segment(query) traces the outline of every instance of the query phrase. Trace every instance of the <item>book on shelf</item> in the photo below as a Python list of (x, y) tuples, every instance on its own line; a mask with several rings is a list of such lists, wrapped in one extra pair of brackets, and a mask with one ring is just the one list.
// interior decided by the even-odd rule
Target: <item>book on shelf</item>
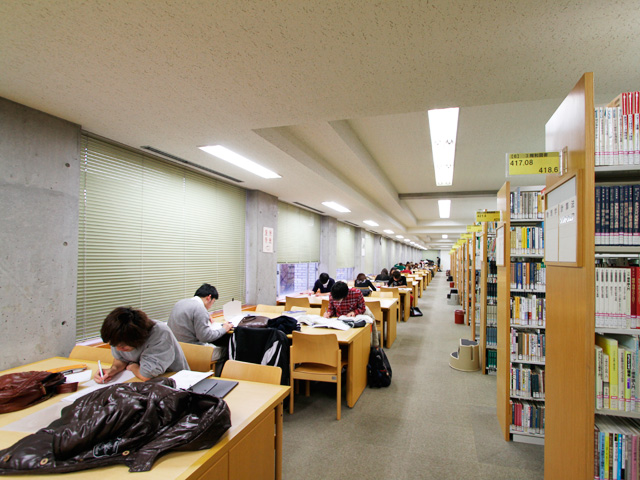
[(511, 399), (510, 402), (512, 418), (511, 425), (512, 432), (519, 432), (532, 434), (543, 435), (545, 428), (545, 407), (544, 403), (536, 403), (525, 400)]
[(609, 399), (608, 406), (606, 400), (604, 403), (604, 409), (619, 410), (619, 403), (618, 399), (619, 391), (618, 378), (619, 380), (618, 365), (618, 341), (612, 337), (598, 334), (596, 334), (596, 344), (602, 348), (604, 354), (608, 356), (608, 365), (609, 363), (608, 374), (609, 381), (608, 383)]
[(594, 111), (595, 129), (594, 134), (595, 146), (595, 166), (640, 165), (640, 91), (622, 93), (605, 107), (596, 107)]
[(636, 419), (618, 418), (596, 415), (594, 426), (594, 479), (637, 479), (640, 472), (640, 422)]
[(634, 265), (610, 267), (598, 264), (595, 269), (595, 327), (626, 329), (639, 329), (638, 314), (640, 310), (640, 267)]
[(595, 246), (611, 246), (640, 245), (640, 184), (627, 184), (625, 185), (596, 185), (595, 190)]

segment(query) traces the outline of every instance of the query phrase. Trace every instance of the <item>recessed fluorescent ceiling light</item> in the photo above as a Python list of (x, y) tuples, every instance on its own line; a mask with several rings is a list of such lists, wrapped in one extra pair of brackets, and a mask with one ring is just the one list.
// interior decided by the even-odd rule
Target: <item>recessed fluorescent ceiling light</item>
[(448, 235), (447, 234), (443, 234), (442, 237), (443, 239), (447, 239), (448, 237)]
[(382, 231), (384, 231), (384, 233), (390, 234), (394, 234), (394, 231), (387, 229)]
[(450, 216), (450, 212), (451, 200), (438, 200), (438, 202), (439, 214), (440, 218), (449, 218)]
[(244, 169), (265, 179), (277, 178), (281, 178), (281, 176), (274, 172), (265, 168), (250, 160), (220, 145), (213, 146), (208, 146), (198, 147), (202, 150), (218, 158)]
[(445, 186), (452, 185), (454, 166), (456, 140), (459, 108), (451, 108), (431, 110), (428, 111), (431, 140), (436, 183), (437, 186)]
[(350, 210), (334, 202), (323, 202), (321, 203), (327, 207), (342, 213), (348, 213), (351, 211)]
[(406, 242), (410, 242), (410, 239), (407, 238), (403, 240)]
[(396, 238), (402, 239), (405, 238), (401, 235), (396, 235)]
[(375, 221), (369, 220), (365, 220), (362, 222), (370, 226), (375, 227), (380, 226)]

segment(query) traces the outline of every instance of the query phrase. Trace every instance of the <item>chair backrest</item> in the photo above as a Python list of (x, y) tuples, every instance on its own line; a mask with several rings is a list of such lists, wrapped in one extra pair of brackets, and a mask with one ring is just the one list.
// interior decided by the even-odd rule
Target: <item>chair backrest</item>
[(310, 308), (310, 302), (308, 297), (292, 297), (286, 296), (285, 310), (292, 310), (292, 307), (301, 307)]
[(246, 380), (256, 382), (266, 383), (279, 385), (281, 381), (282, 371), (281, 367), (250, 363), (234, 360), (227, 360), (224, 365), (220, 378), (230, 378), (240, 380)]
[(255, 311), (260, 312), (282, 313), (285, 309), (285, 306), (281, 305), (273, 305), (258, 304), (256, 307)]
[(75, 359), (93, 361), (99, 361), (112, 364), (114, 360), (110, 349), (79, 345), (76, 345), (72, 350), (68, 358)]
[(320, 315), (325, 315), (323, 314), (327, 311), (329, 304), (329, 299), (325, 298), (322, 299), (322, 300), (320, 312), (321, 312)]
[(337, 367), (339, 362), (339, 355), (337, 355), (339, 348), (337, 337), (335, 334), (306, 334), (295, 331), (292, 334), (292, 343), (290, 351), (290, 356), (292, 364), (305, 363), (312, 363)]
[(206, 372), (211, 370), (212, 358), (214, 348), (213, 346), (201, 345), (179, 342), (184, 354), (190, 369), (194, 371)]
[(378, 291), (373, 291), (370, 295), (370, 297), (383, 298), (392, 298), (394, 297), (393, 292), (377, 290)]
[(376, 321), (381, 322), (383, 321), (383, 312), (381, 308), (381, 305), (379, 301), (368, 301), (367, 303), (366, 301), (366, 306), (370, 309), (376, 320)]
[(400, 296), (399, 291), (397, 287), (382, 287), (379, 289), (383, 292), (390, 292), (394, 295), (391, 295), (395, 298), (399, 298)]
[(307, 308), (305, 309), (308, 315), (322, 315), (322, 309), (320, 308)]
[(354, 287), (354, 280), (350, 280), (346, 282), (348, 287)]

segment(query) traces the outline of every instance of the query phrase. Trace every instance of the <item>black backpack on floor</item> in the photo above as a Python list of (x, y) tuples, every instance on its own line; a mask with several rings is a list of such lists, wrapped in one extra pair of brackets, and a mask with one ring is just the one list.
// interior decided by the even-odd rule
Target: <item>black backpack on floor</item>
[(371, 347), (368, 365), (367, 366), (368, 386), (374, 388), (387, 387), (390, 385), (392, 376), (392, 371), (387, 357), (382, 348), (378, 347)]

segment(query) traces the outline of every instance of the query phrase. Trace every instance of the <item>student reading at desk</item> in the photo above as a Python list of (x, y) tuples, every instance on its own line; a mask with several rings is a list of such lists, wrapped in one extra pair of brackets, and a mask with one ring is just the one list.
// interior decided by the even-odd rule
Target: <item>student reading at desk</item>
[(376, 291), (376, 288), (370, 280), (366, 276), (364, 273), (359, 273), (356, 278), (354, 282), (354, 286), (361, 289), (365, 289), (368, 287), (370, 290), (363, 292), (363, 295), (369, 295), (370, 291)]
[(193, 297), (178, 301), (173, 307), (168, 320), (168, 325), (178, 341), (194, 344), (205, 345), (212, 345), (214, 349), (211, 360), (218, 360), (227, 356), (227, 348), (213, 343), (224, 339), (224, 335), (230, 331), (233, 326), (230, 322), (214, 323), (208, 311), (219, 297), (217, 289), (206, 282), (198, 288)]
[(366, 307), (363, 295), (359, 289), (355, 288), (349, 288), (345, 282), (338, 281), (333, 286), (329, 300), (329, 305), (324, 315), (325, 318), (339, 317), (344, 315), (350, 317), (354, 317), (365, 313)]
[(313, 290), (314, 294), (331, 292), (333, 285), (334, 287), (335, 281), (326, 273), (321, 273), (318, 279), (313, 286)]
[(107, 383), (116, 375), (126, 369), (130, 371), (138, 378), (145, 381), (169, 371), (174, 372), (190, 369), (178, 341), (165, 323), (152, 320), (142, 311), (127, 307), (117, 307), (105, 319), (101, 328), (101, 336), (103, 341), (111, 346), (111, 352), (114, 358), (111, 368), (104, 372), (97, 371), (94, 380), (98, 383)]

